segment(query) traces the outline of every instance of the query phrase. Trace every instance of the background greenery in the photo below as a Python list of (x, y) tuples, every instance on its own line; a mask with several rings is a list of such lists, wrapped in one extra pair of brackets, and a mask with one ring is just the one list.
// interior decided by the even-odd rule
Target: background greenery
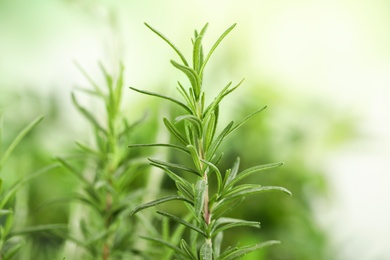
[[(176, 81), (180, 76), (170, 69), (168, 61), (173, 56), (142, 24), (146, 21), (168, 35), (185, 49), (193, 29), (210, 22), (209, 35), (216, 35), (233, 22), (237, 22), (238, 26), (216, 54), (206, 78), (206, 87), (211, 89), (232, 80), (246, 77), (245, 85), (231, 100), (234, 105), (226, 106), (227, 114), (238, 120), (260, 105), (268, 105), (268, 109), (229, 139), (224, 157), (233, 159), (240, 154), (243, 168), (263, 163), (284, 161), (285, 165), (274, 172), (251, 181), (263, 184), (284, 186), (294, 192), (292, 198), (272, 194), (265, 196), (254, 196), (235, 214), (246, 219), (257, 220), (263, 224), (261, 230), (236, 232), (230, 236), (243, 242), (273, 239), (281, 240), (283, 244), (249, 256), (245, 259), (319, 259), (354, 259), (365, 240), (354, 237), (356, 224), (345, 230), (350, 234), (339, 234), (338, 230), (349, 222), (348, 214), (358, 213), (379, 223), (378, 211), (374, 206), (363, 212), (351, 210), (342, 216), (333, 210), (326, 212), (328, 203), (341, 202), (337, 192), (355, 195), (355, 189), (342, 186), (348, 183), (365, 187), (372, 179), (350, 174), (335, 178), (331, 170), (338, 169), (328, 163), (338, 159), (340, 147), (362, 132), (367, 136), (379, 125), (385, 134), (388, 129), (384, 106), (387, 102), (388, 90), (382, 87), (388, 81), (386, 72), (389, 64), (389, 35), (383, 31), (383, 24), (388, 24), (388, 4), (380, 1), (356, 4), (351, 1), (319, 1), (315, 4), (308, 1), (245, 1), (241, 3), (230, 1), (187, 3), (180, 1), (89, 1), (85, 0), (61, 1), (36, 0), (31, 2), (3, 0), (0, 4), (0, 91), (0, 108), (4, 110), (3, 131), (3, 147), (7, 146), (18, 131), (39, 114), (44, 114), (45, 118), (14, 152), (1, 173), (6, 185), (52, 162), (55, 157), (74, 153), (74, 140), (90, 141), (90, 128), (72, 106), (70, 92), (76, 85), (89, 86), (72, 61), (77, 60), (100, 83), (104, 81), (96, 63), (101, 60), (111, 70), (115, 70), (120, 59), (125, 66), (125, 85), (145, 89), (155, 89), (164, 93), (172, 92)], [(19, 195), (19, 212), (17, 216), (25, 226), (53, 223), (68, 223), (70, 213), (69, 204), (62, 203), (41, 207), (42, 203), (68, 196), (77, 188), (77, 180), (63, 169), (35, 178)], [(133, 95), (125, 86), (123, 100), (126, 114), (141, 116), (147, 111), (149, 115), (136, 134), (137, 138), (145, 140), (155, 139), (158, 114), (156, 101)], [(21, 256), (36, 255), (38, 259), (51, 259), (61, 248), (63, 239), (41, 231), (30, 236)], [(367, 259), (381, 259), (390, 253), (379, 243), (367, 243), (369, 249), (362, 255)], [(387, 195), (380, 183), (375, 183), (376, 190), (367, 193)], [(102, 105), (86, 98), (83, 102), (94, 109)], [(368, 161), (349, 170), (367, 169)], [(388, 230), (386, 225), (379, 225), (369, 230)], [(164, 192), (170, 193), (170, 183), (164, 181)], [(378, 151), (377, 159), (387, 154)], [(177, 154), (165, 154), (178, 160)], [(354, 145), (348, 151), (362, 148)], [(372, 238), (379, 233), (368, 232)], [(364, 224), (354, 217), (356, 223)]]

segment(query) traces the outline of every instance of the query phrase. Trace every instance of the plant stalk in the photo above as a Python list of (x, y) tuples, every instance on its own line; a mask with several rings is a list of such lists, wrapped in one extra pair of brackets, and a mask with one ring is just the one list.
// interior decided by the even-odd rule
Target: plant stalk
[[(207, 226), (210, 224), (211, 220), (211, 216), (209, 206), (209, 198), (208, 177), (208, 173), (206, 169), (205, 164), (202, 162), (205, 158), (205, 154), (203, 142), (204, 142), (203, 133), (200, 134), (202, 135), (198, 140), (198, 152), (201, 163), (201, 169), (203, 173), (203, 179), (205, 183), (206, 187), (205, 193), (204, 196), (204, 207), (203, 211), (204, 216), (204, 220)], [(198, 100), (197, 105), (198, 118), (202, 121), (203, 108), (202, 104)]]

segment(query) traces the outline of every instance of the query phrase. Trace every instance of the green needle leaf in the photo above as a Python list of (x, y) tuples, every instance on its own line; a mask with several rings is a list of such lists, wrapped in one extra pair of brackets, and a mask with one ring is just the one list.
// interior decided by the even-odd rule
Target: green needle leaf
[(249, 115), (242, 121), (237, 125), (230, 129), (228, 133), (225, 135), (227, 136), (229, 135), (244, 124), (250, 119), (254, 116), (262, 111), (268, 107), (266, 106), (263, 107), (257, 110), (251, 114)]
[(95, 126), (95, 128), (101, 131), (106, 134), (107, 134), (107, 131), (101, 126), (93, 115), (87, 110), (79, 104), (73, 92), (72, 95), (72, 101), (75, 106), (84, 117), (91, 123)]
[(223, 238), (223, 232), (219, 232), (221, 233), (218, 233), (214, 239), (213, 244), (214, 254), (215, 258), (218, 258), (219, 257), (222, 246)]
[(57, 160), (66, 168), (71, 172), (75, 174), (82, 182), (88, 185), (90, 185), (89, 181), (88, 180), (84, 178), (83, 173), (74, 167), (66, 161), (63, 159), (58, 157)]
[(171, 171), (166, 167), (159, 164), (153, 163), (150, 164), (161, 169), (166, 172), (167, 175), (174, 181), (181, 184), (192, 196), (193, 198), (193, 194), (190, 192), (192, 189), (192, 187), (190, 183), (186, 180), (178, 176), (178, 175)]
[(230, 89), (228, 88), (231, 86), (232, 82), (229, 82), (222, 90), (217, 96), (212, 103), (208, 106), (203, 114), (203, 118), (207, 118), (208, 117), (210, 113), (214, 112), (217, 113), (218, 111), (218, 107), (220, 103), (227, 95), (231, 93), (236, 89), (243, 83), (244, 79), (242, 79), (237, 85)]
[(19, 235), (32, 233), (39, 232), (48, 231), (52, 231), (58, 229), (66, 229), (67, 227), (67, 225), (63, 224), (49, 224), (45, 225), (41, 225), (29, 227), (19, 230), (14, 231), (10, 233), (10, 236), (14, 236)]
[(163, 216), (167, 217), (172, 220), (189, 228), (197, 232), (205, 237), (207, 237), (207, 234), (202, 230), (186, 221), (178, 217), (168, 213), (160, 211), (157, 211), (157, 213)]
[(205, 160), (200, 160), (204, 163), (210, 167), (216, 174), (217, 180), (217, 184), (218, 188), (217, 190), (219, 194), (221, 192), (222, 184), (222, 176), (217, 166), (212, 163)]
[(189, 189), (188, 188), (185, 184), (184, 186), (183, 183), (177, 181), (176, 184), (176, 186), (180, 195), (186, 196), (189, 200), (194, 201), (194, 194), (193, 190)]
[(210, 239), (207, 239), (205, 243), (202, 246), (200, 250), (200, 256), (201, 260), (213, 260), (212, 243)]
[(133, 87), (128, 87), (131, 89), (137, 92), (148, 95), (157, 97), (168, 100), (180, 106), (186, 110), (190, 113), (192, 113), (191, 109), (188, 106), (181, 102), (173, 98), (160, 94), (143, 90), (137, 89)]
[(183, 144), (187, 146), (188, 144), (187, 140), (182, 135), (180, 132), (168, 119), (164, 118), (163, 119), (164, 124), (170, 133), (174, 136)]
[(104, 155), (99, 152), (100, 151), (95, 150), (92, 148), (88, 147), (88, 146), (83, 144), (79, 142), (76, 142), (76, 145), (82, 150), (86, 153), (88, 154), (92, 154), (98, 157), (99, 158), (104, 158)]
[(187, 66), (180, 65), (180, 64), (172, 60), (171, 61), (172, 65), (181, 71), (186, 75), (189, 80), (194, 91), (195, 96), (196, 100), (198, 100), (200, 95), (201, 89), (201, 79), (196, 72), (191, 68)]
[(187, 256), (186, 252), (182, 250), (178, 247), (164, 240), (157, 238), (150, 237), (140, 236), (141, 238), (158, 243), (163, 245), (174, 250), (177, 253), (184, 257), (188, 257)]
[(199, 75), (203, 75), (203, 71), (208, 61), (215, 50), (221, 42), (227, 35), (230, 31), (232, 31), (236, 24), (234, 24), (228, 28), (218, 39), (212, 47), (206, 57), (200, 70)]
[(83, 75), (93, 87), (95, 90), (95, 92), (98, 96), (103, 97), (104, 97), (103, 91), (101, 89), (96, 83), (82, 67), (78, 62), (73, 62)]
[(200, 158), (197, 152), (195, 147), (192, 145), (188, 145), (187, 148), (189, 150), (196, 168), (197, 168), (199, 175), (202, 175), (204, 169), (201, 168), (203, 168), (201, 162), (199, 158)]
[(172, 47), (177, 54), (178, 54), (184, 65), (188, 66), (188, 62), (186, 60), (184, 56), (176, 46), (166, 37), (161, 33), (149, 25), (150, 24), (144, 23), (146, 26), (161, 38)]
[(192, 112), (189, 114), (195, 115), (196, 113), (196, 106), (194, 100), (193, 100), (185, 89), (179, 81), (177, 89), (178, 91), (183, 97), (187, 103), (187, 105), (191, 108)]
[(292, 195), (290, 191), (282, 187), (274, 186), (262, 186), (258, 185), (258, 187), (251, 187), (244, 189), (245, 190), (234, 192), (232, 195), (231, 193), (225, 197), (223, 199), (224, 202), (245, 196), (253, 194), (260, 193), (275, 191), (279, 191)]
[(226, 136), (229, 131), (233, 125), (234, 122), (232, 120), (222, 131), (216, 139), (211, 145), (206, 155), (206, 159), (210, 160), (211, 158), (215, 153), (221, 143)]
[(202, 215), (204, 204), (204, 200), (207, 188), (207, 186), (206, 182), (202, 179), (196, 183), (195, 191), (196, 195), (195, 198), (194, 205), (196, 217), (200, 222), (202, 219)]
[(188, 245), (186, 241), (183, 239), (181, 239), (180, 244), (181, 250), (182, 248), (184, 252), (185, 251), (190, 258), (190, 259), (195, 260), (197, 260), (197, 258), (191, 250), (191, 249)]
[(5, 162), (8, 158), (12, 152), (24, 137), (38, 124), (42, 121), (44, 117), (42, 115), (34, 120), (23, 129), (16, 137), (9, 146), (0, 159), (0, 172)]
[(216, 219), (219, 217), (224, 216), (228, 213), (232, 211), (244, 202), (245, 198), (246, 197), (242, 197), (231, 201), (214, 204), (211, 210), (213, 213), (214, 218)]
[(240, 163), (240, 159), (238, 156), (237, 158), (233, 165), (233, 168), (226, 171), (226, 174), (224, 179), (223, 184), (224, 187), (232, 181), (236, 176), (237, 175)]
[(203, 131), (203, 124), (198, 117), (197, 117), (193, 115), (184, 115), (176, 117), (175, 122), (177, 123), (184, 120), (191, 123), (195, 128), (197, 130), (197, 134), (200, 136)]
[(152, 201), (141, 205), (136, 207), (130, 214), (131, 215), (133, 215), (142, 210), (170, 201), (176, 200), (180, 200), (188, 203), (193, 204), (190, 200), (184, 197), (180, 196), (175, 196), (171, 195), (173, 196), (168, 196)]
[(243, 179), (256, 172), (270, 169), (279, 167), (283, 165), (283, 163), (271, 163), (269, 164), (259, 165), (245, 170), (237, 175), (226, 187), (226, 188), (230, 188), (231, 187), (238, 182)]
[(281, 243), (278, 241), (268, 241), (258, 244), (249, 246), (245, 246), (240, 248), (235, 248), (227, 253), (222, 254), (217, 260), (234, 260), (242, 258), (242, 257), (251, 252), (262, 249), (262, 248)]
[(228, 89), (231, 86), (232, 82), (229, 82), (222, 90), (218, 95), (219, 96), (215, 97), (214, 101), (208, 105), (208, 106), (205, 110), (203, 114), (203, 118), (207, 118), (209, 115), (211, 113), (216, 110), (224, 95), (224, 94)]
[(6, 204), (13, 195), (22, 187), (32, 179), (41, 175), (42, 174), (59, 167), (59, 164), (55, 163), (47, 166), (31, 174), (26, 176), (20, 180), (15, 183), (3, 196), (0, 202), (0, 209), (3, 209)]
[(152, 162), (153, 164), (157, 164), (162, 166), (176, 169), (185, 171), (187, 172), (196, 174), (196, 175), (200, 176), (200, 175), (197, 171), (187, 167), (177, 164), (168, 162), (164, 162), (159, 160), (151, 159), (149, 158), (148, 160)]
[(193, 67), (196, 72), (199, 72), (203, 62), (202, 57), (202, 42), (201, 44), (204, 35), (207, 28), (208, 24), (206, 24), (201, 31), (199, 35), (196, 35), (196, 38), (194, 43), (193, 52)]
[(204, 128), (206, 129), (205, 136), (205, 142), (204, 140), (205, 146), (205, 150), (206, 152), (209, 148), (213, 140), (217, 125), (217, 118), (214, 112), (214, 110), (210, 115), (207, 126)]
[(185, 148), (184, 147), (172, 144), (160, 143), (155, 143), (151, 144), (132, 144), (127, 146), (130, 148), (135, 148), (152, 147), (167, 147), (172, 148), (185, 152), (186, 154), (190, 154), (190, 152)]
[(251, 227), (260, 228), (260, 222), (252, 221), (248, 221), (239, 219), (225, 218), (221, 218), (218, 220), (214, 230), (212, 231), (212, 235), (213, 237), (220, 233), (221, 232), (226, 230), (229, 229), (237, 227), (246, 226)]

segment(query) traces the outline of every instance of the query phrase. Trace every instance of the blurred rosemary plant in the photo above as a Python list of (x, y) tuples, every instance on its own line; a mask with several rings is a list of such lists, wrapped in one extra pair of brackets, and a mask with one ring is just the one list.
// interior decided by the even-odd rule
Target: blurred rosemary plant
[[(130, 145), (131, 148), (140, 147), (162, 146), (179, 150), (191, 159), (190, 165), (185, 165), (153, 159), (148, 159), (152, 165), (161, 169), (176, 183), (178, 195), (169, 195), (137, 207), (132, 211), (132, 215), (144, 209), (170, 201), (183, 201), (189, 212), (187, 216), (183, 217), (162, 211), (157, 211), (164, 219), (178, 223), (178, 227), (172, 236), (152, 237), (143, 238), (163, 245), (169, 248), (170, 253), (165, 253), (163, 259), (169, 259), (173, 255), (174, 259), (230, 260), (239, 259), (248, 253), (280, 242), (276, 241), (268, 241), (253, 245), (233, 246), (222, 247), (224, 231), (238, 227), (260, 227), (260, 222), (226, 217), (228, 212), (237, 208), (247, 195), (275, 191), (280, 191), (290, 194), (288, 190), (282, 187), (243, 183), (242, 180), (255, 173), (281, 166), (282, 162), (255, 166), (244, 170), (239, 169), (240, 161), (239, 157), (223, 175), (219, 165), (223, 155), (217, 151), (223, 141), (248, 120), (262, 111), (265, 107), (258, 109), (237, 124), (232, 121), (219, 132), (217, 128), (221, 101), (240, 86), (242, 81), (233, 87), (231, 82), (224, 87), (211, 103), (205, 104), (205, 93), (202, 86), (205, 67), (214, 51), (225, 37), (236, 25), (229, 27), (217, 40), (205, 56), (203, 51), (202, 40), (206, 31), (207, 23), (200, 32), (195, 31), (195, 36), (193, 40), (192, 67), (177, 47), (162, 34), (147, 24), (145, 25), (166, 42), (179, 56), (181, 63), (171, 60), (171, 64), (188, 78), (190, 84), (188, 88), (178, 81), (178, 89), (183, 101), (164, 95), (130, 87), (134, 91), (171, 101), (185, 112), (173, 120), (162, 118), (166, 128), (179, 143), (159, 143)], [(191, 173), (196, 178), (191, 178), (181, 172)], [(190, 234), (185, 236), (183, 232), (184, 227)]]
[[(52, 231), (59, 228), (65, 228), (65, 226), (61, 224), (56, 224), (40, 225), (28, 227), (16, 227), (18, 222), (14, 213), (17, 211), (16, 200), (17, 192), (32, 179), (40, 175), (56, 168), (58, 168), (59, 164), (51, 164), (29, 175), (22, 177), (18, 180), (8, 187), (4, 183), (3, 179), (0, 175), (0, 260), (13, 259), (17, 256), (21, 248), (25, 243), (23, 236), (34, 232), (47, 231)], [(3, 166), (14, 150), (28, 133), (38, 124), (43, 120), (43, 116), (40, 116), (24, 127), (0, 156), (0, 173), (2, 172)], [(0, 113), (0, 149), (2, 145), (2, 116)]]
[[(66, 257), (72, 259), (130, 259), (134, 253), (132, 246), (134, 235), (134, 227), (132, 219), (127, 218), (130, 210), (142, 193), (138, 189), (137, 174), (142, 173), (142, 164), (134, 161), (136, 155), (127, 149), (127, 144), (130, 142), (132, 131), (140, 122), (140, 120), (130, 124), (121, 108), (124, 68), (122, 65), (116, 78), (107, 72), (102, 65), (100, 67), (105, 79), (106, 87), (102, 89), (81, 67), (80, 69), (93, 87), (93, 90), (87, 89), (79, 89), (89, 95), (103, 101), (106, 115), (100, 118), (101, 112), (89, 110), (80, 104), (76, 96), (72, 93), (72, 100), (74, 105), (92, 127), (93, 131), (94, 145), (90, 145), (77, 142), (80, 155), (67, 158), (58, 158), (59, 162), (79, 179), (82, 187), (80, 192), (73, 197), (73, 200), (87, 206), (75, 209), (70, 225), (72, 230), (68, 236), (68, 243), (63, 253)], [(84, 249), (80, 252), (74, 248), (75, 245)]]

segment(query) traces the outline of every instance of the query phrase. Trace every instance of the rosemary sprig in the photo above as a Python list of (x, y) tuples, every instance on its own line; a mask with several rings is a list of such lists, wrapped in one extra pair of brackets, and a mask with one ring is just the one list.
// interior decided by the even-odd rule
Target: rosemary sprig
[[(183, 151), (192, 159), (192, 165), (183, 165), (150, 159), (152, 165), (164, 170), (171, 179), (176, 183), (178, 196), (169, 196), (139, 206), (134, 209), (132, 214), (153, 206), (173, 200), (183, 201), (187, 207), (191, 216), (190, 220), (165, 212), (157, 211), (159, 215), (188, 229), (191, 235), (189, 241), (183, 237), (180, 241), (176, 241), (153, 238), (146, 238), (150, 240), (166, 246), (171, 249), (175, 259), (229, 260), (238, 259), (250, 252), (279, 242), (269, 241), (258, 244), (222, 249), (223, 232), (229, 229), (245, 226), (259, 228), (260, 222), (229, 218), (225, 216), (228, 209), (234, 209), (248, 195), (273, 191), (280, 191), (291, 194), (288, 190), (282, 187), (268, 186), (263, 186), (259, 184), (241, 184), (242, 180), (250, 175), (266, 170), (281, 166), (283, 163), (273, 163), (257, 166), (241, 171), (239, 169), (239, 160), (223, 174), (218, 166), (221, 156), (218, 150), (221, 144), (231, 133), (265, 108), (261, 108), (248, 116), (244, 120), (237, 124), (231, 121), (218, 133), (217, 128), (220, 111), (219, 107), (222, 100), (241, 85), (242, 81), (231, 88), (231, 83), (226, 85), (210, 104), (206, 106), (205, 101), (206, 93), (203, 89), (203, 77), (205, 68), (211, 56), (222, 41), (235, 26), (235, 23), (225, 31), (216, 41), (205, 56), (202, 41), (208, 25), (206, 24), (199, 32), (195, 31), (195, 36), (193, 40), (192, 67), (177, 47), (168, 38), (146, 23), (146, 26), (166, 42), (179, 56), (181, 63), (171, 60), (171, 64), (188, 78), (189, 87), (185, 88), (183, 84), (179, 82), (178, 91), (182, 97), (183, 101), (156, 93), (131, 87), (131, 89), (144, 94), (167, 100), (184, 109), (183, 114), (173, 119), (164, 118), (164, 124), (173, 137), (177, 139), (180, 145), (168, 144), (131, 145), (131, 147), (165, 146)], [(195, 174), (196, 180), (186, 178), (178, 172), (183, 170)], [(213, 174), (217, 178), (211, 178)]]

